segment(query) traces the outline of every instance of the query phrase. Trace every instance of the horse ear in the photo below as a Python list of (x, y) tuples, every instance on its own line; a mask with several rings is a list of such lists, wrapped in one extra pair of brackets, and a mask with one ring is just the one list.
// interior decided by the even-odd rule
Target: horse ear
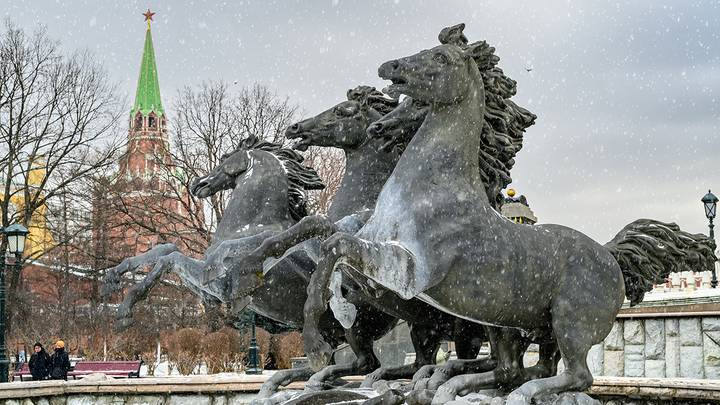
[(463, 47), (468, 44), (468, 38), (464, 35), (463, 31), (465, 27), (465, 23), (461, 23), (456, 25), (444, 28), (443, 28), (438, 36), (438, 38), (441, 44), (452, 44), (458, 46)]

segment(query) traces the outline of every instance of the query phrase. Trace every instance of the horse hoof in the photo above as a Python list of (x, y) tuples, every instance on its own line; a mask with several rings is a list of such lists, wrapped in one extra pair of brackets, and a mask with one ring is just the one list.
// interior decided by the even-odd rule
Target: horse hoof
[(320, 370), (329, 364), (332, 357), (332, 349), (329, 344), (320, 339), (314, 341), (311, 345), (305, 345), (310, 348), (307, 351), (307, 356), (310, 362), (310, 366), (316, 371)]
[(321, 391), (324, 389), (325, 385), (322, 381), (312, 380), (310, 380), (305, 383), (304, 390), (304, 392), (316, 392)]
[(367, 375), (363, 381), (360, 386), (360, 388), (371, 388), (374, 384), (382, 379), (382, 372), (375, 371)]
[(430, 378), (421, 378), (415, 382), (414, 386), (414, 390), (423, 390), (427, 389), (428, 381), (429, 383)]
[(430, 405), (436, 392), (429, 390), (422, 389), (420, 390), (416, 390), (412, 391), (407, 395), (406, 399), (407, 405)]
[(442, 385), (436, 392), (432, 400), (431, 405), (440, 405), (445, 404), (451, 401), (454, 401), (457, 395), (456, 391), (446, 385)]
[(532, 399), (529, 397), (520, 393), (515, 392), (511, 392), (506, 399), (505, 405), (530, 405)]
[(372, 398), (362, 403), (362, 405), (400, 405), (404, 403), (405, 399), (403, 395), (399, 391), (388, 390), (378, 397)]
[(433, 365), (425, 365), (420, 368), (413, 376), (412, 381), (415, 382), (421, 380), (419, 379), (429, 378), (431, 377), (434, 371), (437, 366)]

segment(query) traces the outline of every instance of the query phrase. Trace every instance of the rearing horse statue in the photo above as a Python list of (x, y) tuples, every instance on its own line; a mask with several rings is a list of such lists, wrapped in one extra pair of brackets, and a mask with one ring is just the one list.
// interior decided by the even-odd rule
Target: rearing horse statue
[[(205, 198), (221, 190), (233, 189), (223, 217), (219, 222), (211, 243), (202, 259), (187, 257), (172, 243), (162, 244), (140, 255), (123, 260), (119, 265), (107, 271), (102, 294), (109, 294), (119, 289), (122, 274), (152, 263), (153, 268), (141, 282), (131, 287), (116, 314), (118, 329), (127, 328), (132, 321), (132, 308), (139, 301), (145, 299), (152, 288), (169, 272), (177, 274), (182, 280), (184, 285), (206, 300), (225, 302), (228, 296), (225, 258), (240, 257), (256, 248), (264, 239), (289, 227), (307, 214), (306, 209), (305, 190), (322, 189), (324, 185), (314, 170), (301, 164), (304, 158), (294, 151), (252, 136), (243, 141), (238, 149), (222, 158), (221, 163), (209, 175), (194, 180), (190, 191), (198, 197)], [(254, 274), (236, 276), (246, 278), (236, 282), (248, 284), (258, 277)], [(294, 274), (291, 269), (299, 264), (286, 261), (288, 275)]]
[[(509, 221), (491, 207), (479, 169), (479, 154), (485, 117), (485, 92), (481, 71), (494, 66), (494, 49), (482, 41), (465, 46), (450, 42), (409, 56), (384, 63), (379, 69), (379, 76), (392, 82), (387, 91), (393, 96), (404, 94), (431, 106), (427, 117), (413, 138), (381, 192), (373, 215), (357, 234), (337, 233), (322, 243), (323, 254), (312, 277), (305, 307), (304, 344), (313, 364), (324, 364), (330, 351), (315, 327), (330, 297), (328, 286), (336, 265), (353, 278), (366, 277), (408, 299), (416, 297), (448, 313), (478, 322), (520, 329), (542, 341), (556, 341), (566, 367), (560, 375), (528, 381), (508, 395), (508, 405), (529, 404), (532, 399), (548, 393), (587, 389), (593, 381), (585, 359), (591, 346), (602, 341), (609, 332), (626, 294), (635, 302), (640, 300), (648, 282), (661, 281), (669, 272), (697, 265), (708, 266), (715, 258), (708, 238), (681, 232), (676, 225), (641, 219), (627, 226), (618, 237), (604, 247), (576, 230), (557, 225), (526, 226)], [(431, 403), (441, 404), (486, 385), (490, 376), (484, 373), (455, 376), (439, 388)], [(640, 266), (645, 261), (659, 266)]]

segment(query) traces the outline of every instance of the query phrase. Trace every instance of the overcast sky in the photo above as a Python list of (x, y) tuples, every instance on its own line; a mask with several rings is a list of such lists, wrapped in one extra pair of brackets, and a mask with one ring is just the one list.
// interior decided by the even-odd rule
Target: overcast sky
[(514, 188), (526, 195), (539, 221), (566, 224), (604, 243), (630, 221), (643, 217), (675, 222), (690, 232), (708, 232), (700, 199), (712, 186), (720, 196), (720, 1), (632, 1), (626, 2), (574, 1), (368, 1), (177, 1), (0, 1), (0, 9), (12, 22), (29, 29), (41, 24), (68, 49), (90, 49), (103, 61), (130, 104), (134, 97), (145, 30), (142, 14), (149, 6), (156, 13), (153, 34), (163, 100), (167, 109), (180, 87), (221, 78), (242, 87), (259, 81), (298, 105), (311, 116), (343, 100), (346, 90), (362, 83), (383, 88), (376, 69), (384, 61), (436, 45), (440, 28), (461, 22), (468, 24), (465, 33), (471, 41), (484, 39), (497, 48), (501, 68), (519, 83), (515, 101), (538, 115), (537, 124), (529, 129), (512, 175)]

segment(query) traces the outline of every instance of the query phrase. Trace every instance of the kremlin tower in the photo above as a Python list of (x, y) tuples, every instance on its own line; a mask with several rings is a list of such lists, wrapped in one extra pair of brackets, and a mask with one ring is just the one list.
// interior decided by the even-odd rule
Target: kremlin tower
[[(100, 267), (110, 266), (124, 259), (145, 252), (159, 243), (174, 242), (184, 252), (191, 244), (196, 251), (204, 245), (199, 237), (195, 239), (189, 217), (202, 218), (201, 208), (194, 206), (187, 193), (187, 189), (181, 182), (180, 172), (174, 167), (167, 130), (167, 118), (162, 103), (151, 30), (152, 14), (149, 10), (144, 14), (147, 25), (134, 103), (129, 113), (127, 149), (119, 159), (118, 172), (108, 185), (112, 192), (108, 195), (96, 195), (95, 211), (97, 220), (94, 226), (96, 243), (95, 256), (106, 261)], [(196, 215), (187, 215), (191, 209)]]

